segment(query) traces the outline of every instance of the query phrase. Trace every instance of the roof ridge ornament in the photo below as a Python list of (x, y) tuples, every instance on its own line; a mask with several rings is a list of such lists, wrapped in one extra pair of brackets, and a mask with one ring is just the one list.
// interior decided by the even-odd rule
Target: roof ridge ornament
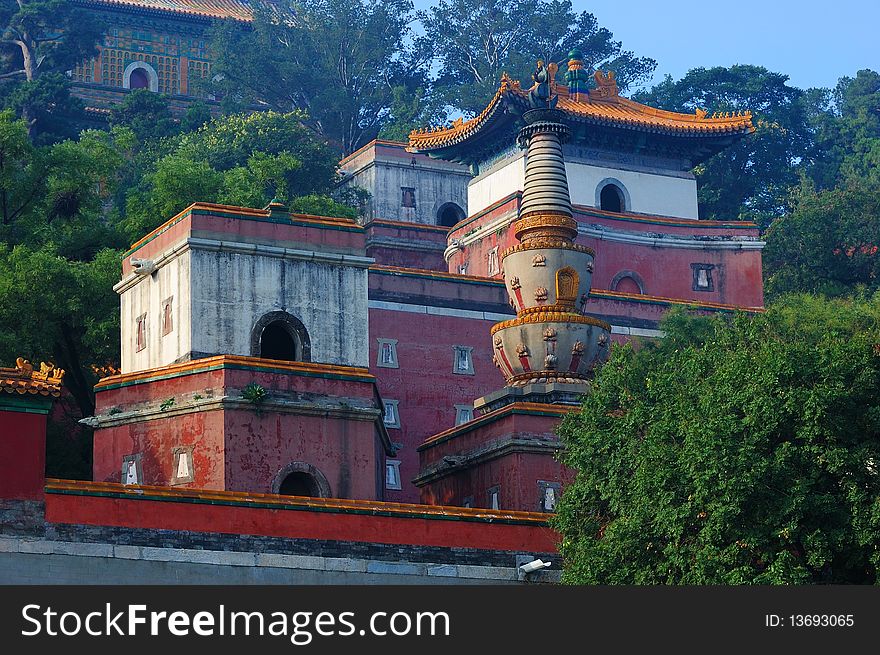
[(616, 75), (614, 71), (610, 71), (603, 73), (600, 69), (594, 72), (594, 77), (597, 87), (589, 93), (593, 97), (598, 99), (615, 98), (619, 96), (619, 91), (616, 79)]

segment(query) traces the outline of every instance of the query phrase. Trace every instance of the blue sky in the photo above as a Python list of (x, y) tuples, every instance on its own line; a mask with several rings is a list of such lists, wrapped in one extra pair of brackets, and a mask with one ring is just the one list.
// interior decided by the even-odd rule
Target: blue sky
[[(788, 74), (792, 85), (804, 88), (815, 86), (833, 87), (842, 75), (854, 76), (862, 68), (880, 69), (880, 0), (833, 0), (819, 3), (814, 0), (766, 0), (762, 2), (747, 2), (732, 0), (712, 0), (701, 2), (688, 0), (606, 0), (600, 3), (583, 0), (572, 0), (577, 11), (589, 11), (629, 49), (640, 55), (653, 57), (658, 63), (656, 81), (660, 81), (667, 72), (678, 80), (691, 68), (745, 64), (761, 65), (773, 71)], [(415, 0), (419, 9), (433, 4), (432, 0)]]

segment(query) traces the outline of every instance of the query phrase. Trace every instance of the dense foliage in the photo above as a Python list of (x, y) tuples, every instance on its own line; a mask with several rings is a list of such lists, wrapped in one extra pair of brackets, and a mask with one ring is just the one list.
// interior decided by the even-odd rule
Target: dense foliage
[(767, 245), (764, 251), (764, 264), (766, 271), (766, 292), (771, 299), (790, 292), (811, 292), (834, 296), (875, 292), (880, 286), (880, 185), (873, 179), (852, 176), (835, 188), (819, 191), (811, 184), (806, 182), (792, 194), (792, 210), (775, 220), (765, 235)]
[(565, 490), (555, 521), (563, 536), (564, 578), (569, 583), (608, 584), (725, 584), (878, 583), (880, 549), (880, 296), (864, 301), (831, 301), (809, 296), (793, 296), (772, 306), (765, 315), (704, 318), (673, 314), (663, 324), (668, 338), (641, 348), (617, 347), (599, 374), (580, 412), (565, 419), (559, 430), (567, 446), (565, 461), (578, 470), (576, 481)]

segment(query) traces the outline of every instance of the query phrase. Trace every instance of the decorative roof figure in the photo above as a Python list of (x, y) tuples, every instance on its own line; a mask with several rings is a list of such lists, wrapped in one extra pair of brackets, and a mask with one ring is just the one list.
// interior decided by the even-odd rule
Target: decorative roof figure
[(529, 92), (529, 100), (530, 106), (534, 109), (555, 109), (558, 98), (553, 92), (552, 85), (554, 75), (557, 69), (556, 65), (552, 63), (545, 67), (543, 60), (538, 60), (536, 71), (531, 75), (535, 85)]
[(594, 72), (594, 77), (597, 86), (591, 93), (591, 98), (600, 99), (618, 97), (619, 93), (615, 74), (612, 70), (605, 73), (599, 70)]
[(18, 357), (14, 368), (0, 368), (0, 390), (8, 393), (27, 394), (33, 394), (58, 397), (60, 395), (61, 387), (65, 371), (56, 367), (51, 363), (42, 362), (39, 370), (35, 370), (34, 366), (26, 359)]

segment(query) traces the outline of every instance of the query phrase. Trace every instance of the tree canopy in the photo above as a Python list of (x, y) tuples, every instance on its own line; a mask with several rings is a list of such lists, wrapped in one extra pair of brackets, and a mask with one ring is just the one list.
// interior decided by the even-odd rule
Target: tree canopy
[(811, 132), (803, 102), (803, 91), (789, 85), (787, 76), (756, 66), (737, 65), (729, 68), (694, 68), (682, 80), (674, 81), (669, 77), (651, 89), (634, 95), (635, 100), (668, 110), (692, 113), (698, 108), (726, 112), (751, 110), (756, 131), (698, 166), (696, 170), (701, 218), (723, 220), (754, 220), (765, 226), (784, 210), (789, 189), (798, 183), (798, 168), (811, 143)]
[[(272, 112), (249, 113), (219, 118), (163, 144), (158, 158), (148, 164), (135, 186), (127, 191), (122, 226), (132, 242), (196, 201), (262, 208), (274, 198), (288, 204), (296, 197), (330, 194), (333, 190), (338, 162), (336, 152), (305, 126), (302, 112), (283, 114)], [(347, 216), (352, 208), (343, 210)]]
[(257, 105), (285, 113), (296, 111), (307, 112), (309, 123), (320, 136), (331, 141), (346, 155), (375, 137), (391, 117), (395, 88), (402, 87), (411, 91), (424, 82), (423, 63), (414, 58), (409, 25), (413, 17), (411, 0), (319, 0), (305, 3), (294, 0), (283, 0), (269, 5), (257, 5), (252, 30), (242, 30), (233, 25), (219, 25), (212, 43), (216, 55), (217, 87), (229, 103), (245, 106)]
[(807, 181), (792, 194), (792, 210), (775, 220), (765, 235), (767, 245), (764, 251), (764, 260), (767, 296), (772, 299), (791, 292), (808, 292), (836, 296), (858, 293), (872, 293), (880, 288), (880, 187), (872, 181), (851, 175), (840, 186), (820, 191)]
[(655, 61), (626, 50), (607, 28), (600, 27), (594, 15), (587, 12), (575, 13), (570, 0), (440, 0), (434, 5), (418, 14), (425, 31), (422, 42), (427, 44), (439, 68), (434, 86), (443, 102), (456, 110), (472, 115), (480, 112), (496, 92), (502, 72), (506, 72), (531, 84), (527, 76), (534, 68), (535, 60), (563, 63), (571, 49), (577, 48), (583, 51), (586, 69), (610, 69), (616, 71), (619, 88), (623, 91), (647, 80), (656, 67)]
[(615, 347), (607, 364), (600, 371), (580, 411), (565, 418), (559, 430), (566, 446), (565, 462), (577, 470), (576, 480), (563, 494), (555, 524), (561, 532), (565, 582), (582, 584), (737, 584), (877, 583), (880, 563), (880, 477), (880, 296), (863, 301), (825, 300), (819, 297), (792, 296), (769, 307), (766, 314), (710, 318), (673, 313), (662, 323), (668, 337), (640, 348)]

